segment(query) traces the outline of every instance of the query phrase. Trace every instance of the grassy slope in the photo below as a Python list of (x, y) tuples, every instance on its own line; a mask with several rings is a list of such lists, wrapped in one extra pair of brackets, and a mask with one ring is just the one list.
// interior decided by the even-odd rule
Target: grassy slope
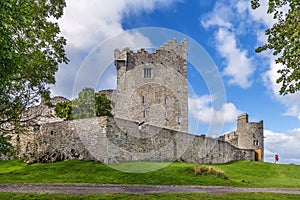
[(240, 161), (230, 164), (220, 165), (220, 168), (223, 169), (233, 182), (238, 182), (242, 181), (255, 187), (265, 187), (270, 188), (281, 187), (285, 187), (300, 188), (300, 166), (298, 165), (275, 164), (271, 163), (255, 162)]
[[(300, 166), (296, 165), (285, 165), (257, 162), (240, 161), (227, 164), (215, 165), (216, 168), (222, 169), (229, 178), (229, 180), (225, 180), (212, 176), (196, 176), (187, 169), (194, 164), (184, 163), (174, 163), (162, 169), (147, 173), (128, 173), (115, 170), (103, 164), (89, 161), (68, 161), (46, 164), (36, 164), (28, 165), (17, 160), (11, 161), (0, 161), (0, 182), (70, 182), (95, 183), (138, 184), (174, 184), (197, 185), (216, 185), (246, 187), (279, 187), (300, 188)], [(124, 168), (133, 168), (131, 167), (142, 168), (144, 164), (149, 165), (149, 163), (126, 163), (121, 165)], [(159, 163), (151, 163), (151, 165), (159, 165)]]

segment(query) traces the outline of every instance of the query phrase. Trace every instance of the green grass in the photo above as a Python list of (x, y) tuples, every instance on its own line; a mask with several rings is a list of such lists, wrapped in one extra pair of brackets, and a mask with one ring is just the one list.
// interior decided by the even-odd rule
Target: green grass
[[(103, 164), (90, 161), (66, 161), (54, 163), (38, 163), (29, 165), (17, 160), (10, 161), (0, 161), (0, 182), (56, 182), (79, 183), (92, 183), (115, 184), (167, 184), (190, 185), (208, 185), (225, 186), (248, 187), (300, 188), (300, 165), (284, 165), (259, 162), (239, 161), (231, 163), (218, 165), (211, 165), (214, 169), (223, 171), (228, 178), (228, 180), (219, 177), (215, 175), (201, 175), (195, 174), (190, 169), (195, 164), (185, 163), (173, 163), (165, 167), (158, 170), (146, 173), (129, 173), (116, 170)], [(159, 168), (163, 163), (131, 162), (133, 163), (123, 163), (117, 166), (126, 171), (126, 169), (135, 169), (138, 171), (146, 166), (150, 166), (153, 168)]]
[(170, 200), (177, 200), (181, 199), (196, 200), (200, 199), (207, 200), (227, 200), (232, 199), (247, 200), (259, 199), (272, 200), (283, 200), (288, 199), (292, 200), (299, 199), (300, 195), (284, 194), (260, 193), (242, 193), (220, 194), (217, 195), (213, 194), (205, 194), (199, 193), (187, 194), (183, 193), (177, 194), (90, 194), (78, 195), (56, 194), (39, 194), (29, 193), (25, 194), (9, 193), (0, 193), (1, 199), (5, 200), (8, 199), (12, 199), (16, 200), (23, 199), (37, 199), (42, 200), (65, 199), (73, 199), (77, 200), (82, 199), (97, 200), (101, 199), (114, 200), (122, 199), (151, 200), (159, 199)]
[(278, 164), (258, 162), (240, 161), (229, 164), (218, 165), (229, 177), (231, 181), (236, 182), (241, 182), (241, 181), (247, 185), (255, 187), (260, 187), (273, 188), (278, 187), (285, 188), (300, 188), (300, 165), (284, 164)]

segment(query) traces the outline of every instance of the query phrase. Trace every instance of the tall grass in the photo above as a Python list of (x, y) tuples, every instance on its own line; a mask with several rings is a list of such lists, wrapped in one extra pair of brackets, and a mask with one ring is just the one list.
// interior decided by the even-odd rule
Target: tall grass
[(220, 169), (218, 169), (212, 166), (208, 165), (204, 165), (198, 166), (200, 165), (197, 165), (189, 167), (189, 170), (193, 172), (196, 175), (205, 176), (210, 175), (227, 180), (230, 178), (225, 174), (225, 172)]

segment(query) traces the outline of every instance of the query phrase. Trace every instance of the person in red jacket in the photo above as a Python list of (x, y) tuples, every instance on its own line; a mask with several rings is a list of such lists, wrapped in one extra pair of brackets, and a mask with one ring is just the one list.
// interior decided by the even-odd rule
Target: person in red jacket
[(277, 153), (275, 155), (275, 163), (278, 163), (279, 159), (279, 157)]

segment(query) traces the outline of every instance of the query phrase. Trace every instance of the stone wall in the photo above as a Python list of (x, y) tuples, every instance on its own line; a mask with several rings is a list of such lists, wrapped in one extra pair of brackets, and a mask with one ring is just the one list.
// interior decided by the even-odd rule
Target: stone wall
[(168, 161), (180, 161), (209, 164), (216, 163), (224, 163), (236, 160), (255, 160), (255, 150), (247, 149), (239, 149), (228, 143), (215, 138), (201, 136), (197, 136), (169, 129), (154, 126), (146, 124), (139, 126), (137, 122), (130, 121), (122, 119), (117, 119), (106, 117), (100, 117), (98, 118), (83, 119), (77, 120), (42, 124), (38, 130), (27, 136), (21, 136), (18, 146), (19, 150), (19, 156), (26, 161), (30, 163), (37, 162), (50, 162), (73, 159), (88, 160), (93, 160), (108, 163), (112, 163), (132, 161), (153, 161), (157, 162)]

